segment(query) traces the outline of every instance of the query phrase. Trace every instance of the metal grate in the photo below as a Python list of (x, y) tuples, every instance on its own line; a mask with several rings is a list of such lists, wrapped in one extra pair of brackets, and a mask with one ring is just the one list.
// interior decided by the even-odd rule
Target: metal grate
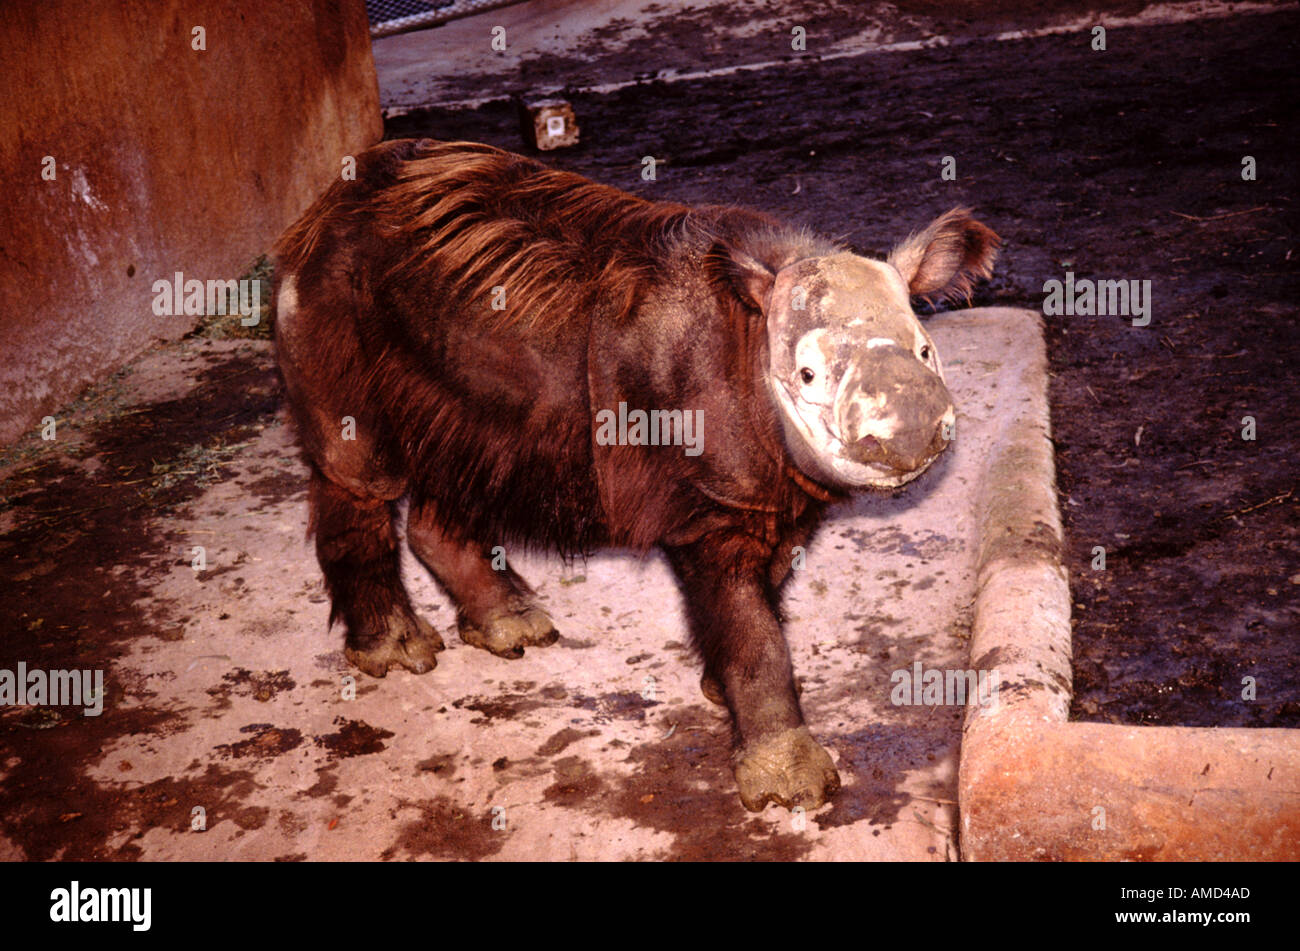
[(522, 0), (365, 0), (366, 8), (372, 37), (378, 37), (436, 25), (453, 19), (520, 2)]

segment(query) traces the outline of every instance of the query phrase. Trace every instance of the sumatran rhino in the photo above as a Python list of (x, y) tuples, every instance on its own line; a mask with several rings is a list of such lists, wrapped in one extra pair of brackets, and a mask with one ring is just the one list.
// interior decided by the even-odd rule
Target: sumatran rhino
[[(396, 665), (421, 674), (434, 668), (442, 639), (414, 610), (400, 578), (394, 502), (409, 497), (407, 543), (454, 601), (462, 640), (510, 659), (559, 635), (522, 577), (491, 559), (494, 546), (537, 546), (572, 556), (607, 546), (664, 551), (682, 586), (707, 698), (730, 708), (736, 729), (735, 774), (744, 806), (820, 806), (840, 785), (831, 759), (806, 728), (778, 615), (779, 589), (829, 503), (856, 490), (899, 487), (929, 466), (950, 439), (954, 411), (934, 344), (912, 311), (910, 297), (967, 297), (976, 278), (988, 276), (1000, 239), (961, 208), (947, 212), (878, 262), (749, 210), (650, 202), (483, 144), (404, 140), (384, 143), (358, 157), (356, 180), (336, 182), (286, 234), (278, 247), (276, 340), (288, 394), (309, 464), (311, 524), (335, 619), (343, 619), (349, 661), (377, 678)], [(645, 410), (657, 410), (662, 439), (645, 439)], [(696, 422), (694, 453), (679, 438), (686, 422)]]

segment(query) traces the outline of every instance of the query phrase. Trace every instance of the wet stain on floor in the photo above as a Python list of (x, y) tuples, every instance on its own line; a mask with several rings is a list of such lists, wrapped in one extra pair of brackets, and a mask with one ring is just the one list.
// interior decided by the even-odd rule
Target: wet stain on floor
[(242, 758), (246, 757), (267, 758), (278, 756), (297, 748), (303, 743), (303, 736), (298, 729), (280, 729), (267, 724), (251, 724), (242, 728), (239, 732), (253, 734), (247, 739), (231, 744), (222, 744), (215, 747), (217, 754), (223, 758)]
[(314, 744), (327, 750), (331, 756), (339, 759), (359, 756), (381, 753), (386, 747), (383, 741), (392, 738), (395, 734), (388, 730), (377, 728), (362, 722), (339, 717), (334, 722), (339, 728), (336, 732), (314, 737)]
[[(127, 695), (149, 702), (156, 694), (113, 680), (114, 661), (138, 638), (175, 639), (175, 626), (150, 615), (151, 583), (182, 548), (183, 539), (157, 527), (162, 520), (199, 495), (217, 478), (242, 443), (271, 422), (280, 400), (278, 377), (265, 345), (208, 352), (184, 396), (141, 405), (126, 404), (122, 396), (132, 380), (130, 367), (89, 392), (79, 403), (102, 414), (81, 427), (70, 422), (65, 452), (37, 454), (26, 460), (12, 453), (3, 478), (0, 514), (7, 526), (0, 543), (0, 619), (5, 667), (20, 661), (50, 669), (104, 669), (106, 704), (100, 717), (77, 716), (55, 730), (31, 731), (0, 716), (0, 758), (7, 770), (0, 791), (0, 831), (31, 859), (135, 857), (131, 842), (111, 850), (105, 842), (116, 833), (158, 821), (161, 811), (151, 793), (102, 788), (83, 774), (118, 738), (181, 731), (187, 726), (181, 714), (149, 707), (122, 709)], [(147, 788), (174, 790), (179, 808), (182, 791), (203, 790), (208, 801), (241, 813), (230, 800), (239, 795), (240, 775), (211, 767), (201, 778), (170, 780)]]
[[(401, 821), (400, 829), (394, 841), (379, 856), (384, 860), (419, 858), (452, 859), (475, 861), (488, 858), (501, 850), (505, 843), (508, 815), (503, 829), (493, 830), (493, 817), (471, 813), (463, 805), (441, 796), (426, 799), (401, 801), (394, 812), (394, 819)], [(413, 813), (417, 816), (413, 819), (405, 819)], [(499, 814), (496, 821), (502, 822)]]
[[(668, 739), (643, 743), (630, 750), (627, 760), (635, 769), (629, 777), (619, 779), (603, 807), (611, 815), (627, 819), (643, 827), (673, 835), (672, 847), (649, 857), (673, 861), (743, 861), (762, 860), (793, 861), (811, 852), (812, 840), (796, 831), (772, 831), (767, 824), (745, 810), (735, 794), (730, 759), (729, 728), (721, 727), (712, 712), (696, 706), (677, 711), (677, 728)], [(817, 821), (809, 817), (804, 820), (810, 824)]]

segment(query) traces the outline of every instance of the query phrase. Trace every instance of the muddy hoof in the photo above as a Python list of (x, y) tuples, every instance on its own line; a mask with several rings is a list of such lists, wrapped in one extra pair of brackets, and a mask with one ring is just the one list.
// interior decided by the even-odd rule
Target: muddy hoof
[(382, 678), (392, 666), (400, 666), (416, 674), (428, 672), (437, 666), (436, 653), (446, 648), (441, 637), (431, 625), (422, 618), (395, 617), (389, 619), (387, 630), (374, 639), (375, 643), (367, 647), (346, 646), (345, 655), (350, 663), (369, 675)]
[(822, 806), (840, 787), (840, 779), (829, 755), (813, 738), (806, 727), (800, 727), (746, 744), (737, 754), (734, 771), (743, 805), (750, 811), (761, 811), (769, 801), (790, 809), (800, 805), (809, 810)]
[(559, 636), (549, 616), (538, 607), (525, 606), (514, 610), (507, 609), (479, 624), (473, 623), (463, 616), (458, 616), (458, 627), (461, 638), (466, 644), (484, 649), (498, 656), (509, 659), (517, 659), (523, 656), (525, 646), (548, 646), (556, 642)]

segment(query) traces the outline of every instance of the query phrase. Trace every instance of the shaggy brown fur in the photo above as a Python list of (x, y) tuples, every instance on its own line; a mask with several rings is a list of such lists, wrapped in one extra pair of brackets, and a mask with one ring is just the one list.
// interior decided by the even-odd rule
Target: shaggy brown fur
[(658, 255), (669, 241), (695, 223), (690, 208), (672, 203), (653, 203), (566, 172), (549, 169), (532, 160), (473, 142), (430, 143), (402, 164), (394, 182), (377, 195), (362, 195), (339, 182), (281, 239), (276, 252), (283, 266), (294, 272), (309, 258), (323, 234), (362, 214), (376, 231), (406, 249), (402, 257), (388, 261), (382, 280), (407, 281), (435, 261), (448, 276), (444, 292), (462, 301), (488, 301), (497, 287), (507, 287), (507, 308), (482, 314), (497, 327), (520, 325), (542, 332), (591, 311), (597, 305), (610, 315), (625, 316), (657, 269)]
[[(622, 326), (654, 284), (672, 280), (671, 269), (691, 265), (724, 313), (732, 344), (745, 347), (731, 373), (750, 374), (761, 314), (737, 292), (746, 266), (777, 269), (792, 258), (834, 251), (836, 246), (755, 213), (729, 208), (699, 209), (647, 201), (481, 144), (386, 143), (364, 159), (355, 182), (337, 182), (282, 239), (277, 249), (279, 272), (309, 279), (314, 271), (352, 269), (344, 259), (365, 257), (349, 276), (347, 308), (366, 322), (355, 329), (360, 347), (331, 355), (328, 372), (355, 401), (338, 415), (352, 415), (371, 436), (375, 469), (418, 476), (407, 485), (415, 501), (436, 505), (459, 536), (544, 547), (572, 556), (613, 543), (645, 550), (662, 540), (665, 518), (686, 518), (686, 502), (666, 513), (663, 482), (685, 475), (685, 461), (611, 449), (611, 456), (629, 456), (615, 477), (604, 479), (594, 470), (587, 399), (536, 400), (498, 392), (481, 401), (466, 401), (455, 371), (432, 373), (429, 329), (449, 323), (441, 314), (480, 324), (486, 344), (514, 331), (551, 353), (584, 342), (590, 325)], [(768, 513), (801, 507), (805, 493), (785, 491), (779, 438), (766, 422), (757, 432), (771, 464), (763, 498), (735, 503)], [(512, 377), (524, 390), (542, 389), (545, 367), (506, 346), (479, 380)], [(385, 320), (387, 314), (408, 307), (425, 315), (418, 327)], [(338, 345), (343, 334), (314, 333), (316, 344)], [(505, 287), (506, 309), (491, 309), (495, 287)], [(587, 389), (584, 370), (570, 381), (572, 387)]]
[[(493, 547), (540, 546), (571, 556), (609, 545), (665, 550), (681, 581), (712, 696), (725, 698), (744, 746), (736, 771), (747, 806), (774, 800), (815, 805), (839, 784), (834, 769), (804, 727), (776, 609), (795, 545), (805, 544), (834, 492), (794, 467), (768, 388), (768, 300), (776, 273), (791, 262), (833, 254), (838, 246), (754, 212), (650, 202), (482, 144), (399, 140), (359, 155), (356, 180), (333, 184), (278, 245), (276, 347), (312, 474), (312, 514), (318, 555), (353, 664), (380, 677), (394, 664), (420, 673), (433, 667), (442, 641), (415, 615), (400, 579), (391, 503), (410, 498), (409, 544), (455, 601), (462, 639), (509, 658), (557, 637), (524, 580), (489, 563)], [(673, 446), (603, 445), (595, 439), (595, 414), (622, 404), (632, 408), (698, 412), (705, 425), (702, 454), (692, 456)], [(947, 232), (907, 251), (921, 269), (953, 239)]]

